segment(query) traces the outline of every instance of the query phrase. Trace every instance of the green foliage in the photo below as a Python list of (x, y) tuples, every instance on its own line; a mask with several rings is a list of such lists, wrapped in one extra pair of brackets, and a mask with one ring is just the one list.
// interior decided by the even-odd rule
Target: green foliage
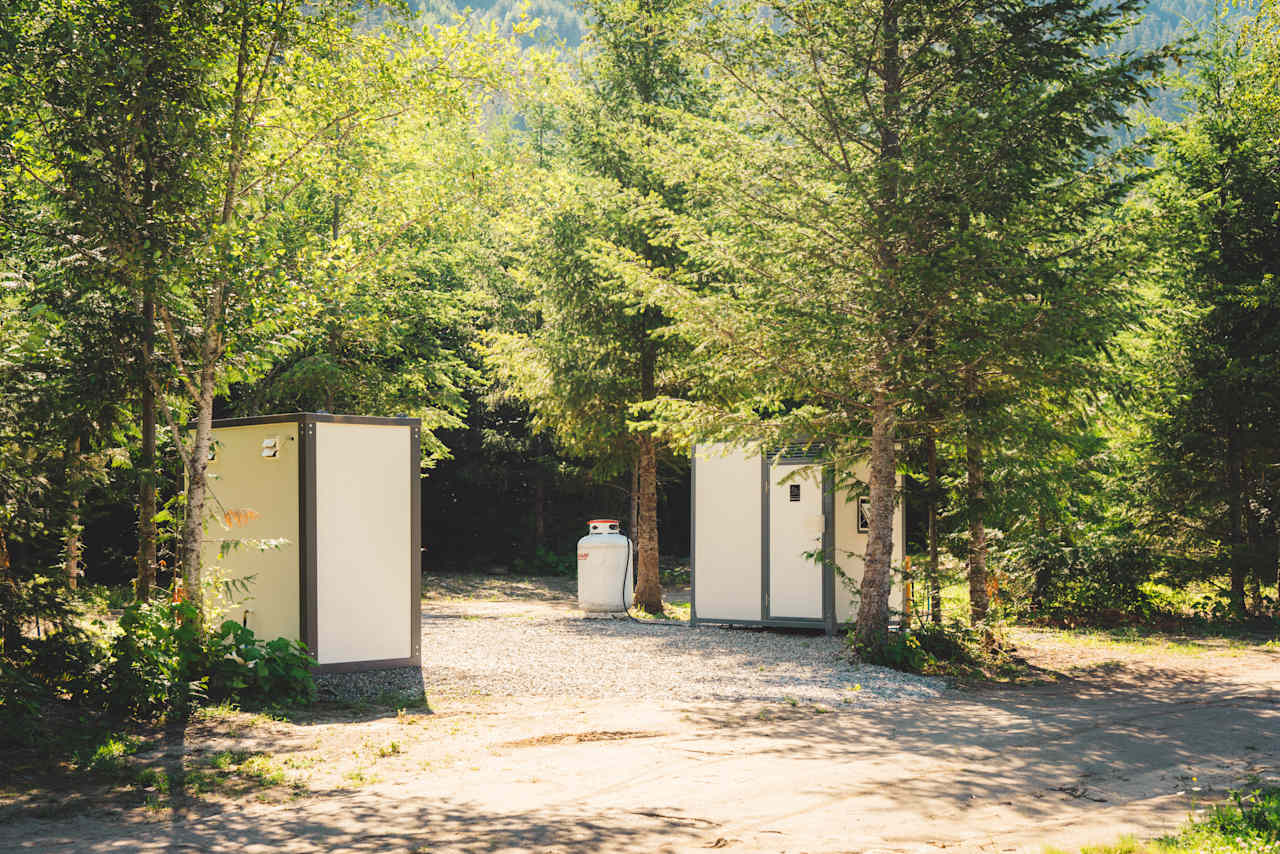
[(991, 626), (975, 628), (958, 624), (945, 625), (929, 623), (888, 632), (880, 643), (868, 643), (860, 639), (855, 631), (849, 632), (848, 643), (860, 661), (911, 673), (957, 677), (965, 679), (1007, 679), (1021, 672), (1021, 664), (1014, 656), (1012, 650)]
[(316, 688), (309, 669), (317, 663), (300, 643), (286, 637), (265, 641), (257, 639), (251, 629), (229, 619), (208, 640), (208, 697), (215, 701), (231, 699), (243, 706), (253, 707), (308, 704), (314, 699)]
[(103, 675), (101, 645), (80, 627), (80, 615), (64, 586), (52, 579), (40, 576), (29, 581), (0, 583), (0, 744), (37, 744), (54, 735), (66, 715), (84, 707), (93, 707), (99, 700)]
[(1212, 808), (1205, 818), (1184, 830), (1176, 839), (1177, 844), (1188, 850), (1207, 852), (1228, 851), (1251, 852), (1273, 848), (1280, 843), (1280, 788), (1267, 787), (1245, 792), (1233, 791), (1229, 802)]
[(153, 600), (134, 604), (126, 608), (119, 622), (121, 633), (113, 641), (107, 683), (107, 707), (115, 714), (145, 717), (176, 709), (180, 710), (204, 695), (204, 685), (198, 667), (204, 652), (195, 606), (188, 600), (175, 602)]
[[(231, 701), (248, 707), (309, 704), (316, 692), (309, 668), (316, 663), (297, 642), (288, 639), (258, 640), (249, 629), (229, 621), (209, 636), (200, 632), (192, 603), (151, 600), (126, 606), (110, 642), (83, 629), (84, 616), (64, 586), (42, 577), (24, 583), (0, 583), (0, 626), (4, 627), (4, 644), (0, 652), (0, 743), (54, 748), (67, 741), (66, 722), (70, 717), (92, 730), (97, 722), (127, 717), (144, 718), (183, 712), (192, 706), (211, 701)], [(111, 755), (82, 757), (80, 764), (110, 764)]]
[(513, 563), (513, 567), (518, 573), (533, 575), (554, 575), (565, 576), (572, 575), (576, 570), (576, 560), (572, 554), (562, 553), (549, 549), (544, 546), (537, 546), (532, 558), (517, 558)]
[(1025, 618), (1066, 626), (1089, 624), (1112, 624), (1147, 619), (1155, 613), (1157, 605), (1144, 585), (1163, 568), (1163, 560), (1148, 548), (1127, 539), (1069, 547), (1051, 539), (1034, 539), (1021, 545), (1004, 556), (1015, 588), (1011, 591), (1016, 611)]
[(1179, 124), (1156, 124), (1158, 172), (1135, 202), (1133, 216), (1149, 249), (1148, 273), (1162, 291), (1152, 347), (1144, 365), (1149, 392), (1141, 428), (1150, 440), (1142, 444), (1134, 478), (1139, 522), (1148, 532), (1200, 562), (1205, 575), (1230, 571), (1233, 608), (1244, 614), (1246, 586), (1274, 585), (1280, 556), (1280, 441), (1274, 426), (1280, 418), (1280, 192), (1280, 98), (1280, 13), (1266, 4), (1241, 23), (1220, 16), (1206, 36), (1201, 63), (1184, 83), (1187, 97), (1198, 109)]
[(920, 639), (910, 631), (891, 631), (877, 642), (865, 642), (859, 640), (856, 633), (850, 632), (849, 641), (860, 661), (911, 673), (927, 673), (935, 671), (939, 660), (922, 645)]
[(113, 643), (108, 694), (108, 708), (119, 714), (146, 716), (184, 708), (190, 703), (233, 701), (247, 707), (306, 704), (315, 698), (315, 686), (309, 668), (316, 663), (298, 642), (285, 638), (262, 641), (248, 628), (230, 619), (207, 636), (200, 632), (193, 605), (187, 600), (175, 603), (153, 601), (129, 606), (120, 620), (121, 633)]
[[(1081, 849), (1079, 854), (1266, 854), (1280, 846), (1280, 788), (1263, 787), (1243, 792), (1232, 791), (1228, 802), (1211, 808), (1203, 818), (1189, 820), (1179, 833), (1146, 842), (1128, 836), (1115, 844), (1089, 846)], [(1048, 848), (1045, 854), (1059, 854), (1060, 849)]]

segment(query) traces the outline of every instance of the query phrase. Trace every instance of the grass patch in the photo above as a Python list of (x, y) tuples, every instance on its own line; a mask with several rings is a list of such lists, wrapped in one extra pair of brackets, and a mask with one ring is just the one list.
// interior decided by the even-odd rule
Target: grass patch
[(631, 613), (636, 619), (644, 621), (665, 621), (688, 622), (691, 614), (691, 603), (672, 603), (663, 601), (663, 613), (656, 614), (643, 609), (638, 605), (633, 606)]
[(216, 793), (238, 795), (255, 790), (280, 786), (287, 783), (285, 765), (290, 764), (288, 760), (281, 762), (271, 755), (263, 752), (237, 751), (223, 751), (209, 757), (201, 767), (197, 765), (186, 772), (187, 794)]
[(1280, 642), (1273, 637), (1248, 634), (1236, 631), (1208, 632), (1201, 634), (1175, 634), (1138, 626), (1123, 626), (1110, 628), (1055, 628), (1035, 627), (1031, 630), (1067, 644), (1090, 648), (1117, 648), (1140, 652), (1164, 652), (1190, 656), (1215, 655), (1238, 655), (1252, 651), (1280, 651)]
[(381, 778), (374, 774), (367, 772), (365, 769), (359, 768), (348, 771), (343, 774), (343, 780), (345, 785), (352, 788), (379, 782)]
[(153, 789), (161, 795), (167, 795), (170, 790), (169, 778), (164, 770), (150, 767), (140, 769), (136, 777), (136, 786), (145, 789)]
[(123, 770), (128, 756), (135, 754), (143, 747), (144, 743), (141, 739), (130, 735), (109, 734), (104, 740), (88, 749), (78, 753), (75, 759), (75, 765), (85, 771), (114, 774)]
[(264, 787), (282, 785), (285, 781), (285, 771), (270, 755), (258, 753), (251, 756), (244, 761), (237, 770), (241, 776)]
[[(1280, 788), (1264, 787), (1245, 792), (1234, 792), (1227, 803), (1212, 808), (1202, 818), (1190, 820), (1177, 834), (1150, 841), (1142, 841), (1132, 837), (1124, 837), (1113, 844), (1081, 848), (1079, 854), (1273, 854), (1280, 851)], [(1065, 854), (1061, 849), (1045, 848), (1046, 854)]]

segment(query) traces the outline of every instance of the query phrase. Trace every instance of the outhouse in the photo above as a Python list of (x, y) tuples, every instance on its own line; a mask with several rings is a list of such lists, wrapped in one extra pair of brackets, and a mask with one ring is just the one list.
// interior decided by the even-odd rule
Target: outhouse
[(416, 666), (420, 663), (420, 420), (413, 418), (294, 413), (214, 420), (209, 465), (208, 517), (203, 557), (218, 581), (227, 618), (246, 624), (260, 638), (290, 637), (304, 642), (318, 662), (318, 672)]
[[(783, 449), (753, 449), (721, 443), (696, 445), (692, 460), (692, 535), (691, 622), (825, 629), (828, 633), (856, 618), (869, 526), (865, 490), (838, 483), (833, 468), (822, 465), (813, 450), (795, 446)], [(903, 566), (904, 513), (899, 501), (894, 512), (893, 567)], [(902, 613), (904, 584), (895, 572), (889, 603), (892, 612)], [(856, 481), (866, 483), (870, 467), (863, 462), (851, 473)]]

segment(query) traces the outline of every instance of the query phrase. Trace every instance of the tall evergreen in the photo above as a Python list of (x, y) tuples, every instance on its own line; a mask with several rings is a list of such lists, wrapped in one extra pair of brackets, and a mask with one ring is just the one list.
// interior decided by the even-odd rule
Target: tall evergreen
[(542, 209), (534, 212), (520, 270), (541, 316), (531, 332), (497, 337), (493, 353), (504, 383), (529, 405), (539, 426), (554, 432), (566, 448), (601, 462), (603, 470), (631, 467), (637, 587), (635, 600), (649, 612), (662, 612), (658, 566), (657, 471), (660, 443), (650, 430), (634, 425), (632, 407), (674, 390), (680, 349), (662, 336), (667, 321), (651, 292), (662, 282), (687, 275), (685, 255), (661, 238), (660, 212), (683, 209), (681, 189), (652, 168), (642, 147), (666, 123), (666, 112), (703, 111), (706, 89), (677, 40), (691, 13), (687, 0), (593, 0), (585, 4), (591, 54), (583, 71), (585, 92), (564, 103), (565, 157), (557, 169), (545, 178)]
[(1152, 372), (1159, 389), (1150, 421), (1154, 463), (1147, 481), (1153, 527), (1216, 570), (1229, 572), (1232, 607), (1244, 612), (1246, 589), (1275, 585), (1280, 557), (1280, 360), (1280, 98), (1280, 11), (1271, 3), (1240, 28), (1223, 14), (1210, 34), (1202, 64), (1188, 84), (1187, 94), (1198, 110), (1182, 122), (1157, 127), (1159, 177), (1151, 184), (1148, 238), (1154, 272), (1164, 285), (1171, 317)]
[[(730, 407), (692, 401), (664, 403), (659, 412), (680, 431), (742, 436), (765, 427), (780, 436), (822, 438), (842, 469), (854, 459), (870, 456), (870, 530), (857, 624), (860, 642), (871, 649), (883, 643), (887, 626), (897, 443), (919, 417), (915, 405), (929, 385), (978, 395), (988, 371), (1019, 380), (1008, 353), (1033, 364), (1039, 348), (1067, 343), (1070, 320), (1107, 314), (1111, 287), (1085, 263), (1091, 243), (1074, 239), (1112, 186), (1076, 177), (1108, 144), (1107, 127), (1124, 122), (1125, 107), (1144, 98), (1149, 75), (1162, 63), (1155, 55), (1108, 55), (1105, 50), (1139, 8), (1139, 1), (965, 2), (941, 6), (915, 0), (791, 0), (774, 4), (766, 20), (751, 3), (717, 2), (706, 8), (690, 41), (731, 95), (722, 122), (702, 122), (699, 142), (672, 151), (667, 168), (717, 207), (713, 216), (679, 222), (675, 239), (719, 273), (720, 285), (668, 297), (686, 335), (706, 351), (705, 372), (751, 392)], [(981, 447), (974, 446), (974, 471), (981, 471)]]

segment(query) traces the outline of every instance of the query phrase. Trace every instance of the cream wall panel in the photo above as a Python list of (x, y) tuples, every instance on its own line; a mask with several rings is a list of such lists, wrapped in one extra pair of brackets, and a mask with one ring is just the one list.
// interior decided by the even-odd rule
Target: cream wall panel
[[(301, 641), (299, 530), (299, 448), (297, 423), (275, 423), (260, 425), (216, 428), (213, 432), (214, 458), (208, 463), (209, 493), (206, 505), (208, 516), (202, 550), (203, 564), (221, 578), (247, 581), (248, 591), (225, 594), (225, 585), (220, 585), (220, 605), (225, 611), (225, 618), (243, 622), (248, 608), (247, 624), (260, 639), (283, 637)], [(220, 556), (219, 551), (232, 540), (285, 541), (276, 547), (262, 549), (244, 541)], [(275, 458), (262, 457), (262, 441), (269, 438), (277, 439), (278, 452)]]
[(317, 422), (316, 426), (317, 657), (320, 664), (409, 658), (411, 654), (411, 429), (406, 427)]
[(696, 530), (694, 534), (695, 612), (699, 619), (726, 620), (761, 620), (761, 482), (762, 466), (760, 453), (717, 443), (696, 446), (693, 504)]

